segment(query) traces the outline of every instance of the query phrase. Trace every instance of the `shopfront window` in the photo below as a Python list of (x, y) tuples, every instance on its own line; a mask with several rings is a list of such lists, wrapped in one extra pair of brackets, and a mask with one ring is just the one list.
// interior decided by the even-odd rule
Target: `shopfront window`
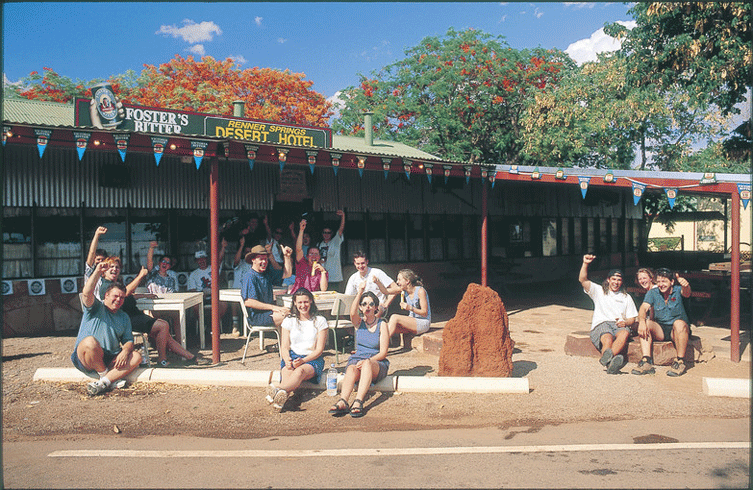
[(543, 256), (553, 256), (557, 255), (557, 235), (558, 231), (557, 224), (557, 220), (552, 218), (542, 219), (542, 252)]
[(33, 278), (32, 263), (31, 224), (31, 214), (29, 209), (19, 210), (6, 208), (3, 219), (3, 279), (28, 278)]
[(424, 245), (424, 238), (423, 215), (412, 215), (408, 217), (408, 226), (409, 248), (410, 253), (409, 260), (412, 261), (420, 261), (425, 260)]
[(35, 219), (37, 270), (35, 276), (40, 277), (63, 276), (74, 276), (79, 275), (82, 268), (80, 230), (80, 220), (77, 210), (63, 209), (62, 210), (41, 208), (37, 210), (37, 215)]
[(406, 219), (404, 214), (390, 214), (388, 222), (388, 228), (390, 251), (390, 262), (404, 262), (408, 260), (408, 257), (406, 243)]

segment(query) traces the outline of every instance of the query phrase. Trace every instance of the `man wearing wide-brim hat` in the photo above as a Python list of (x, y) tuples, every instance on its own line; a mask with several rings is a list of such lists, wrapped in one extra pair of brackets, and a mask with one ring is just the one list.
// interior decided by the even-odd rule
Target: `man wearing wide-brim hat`
[(249, 321), (252, 325), (269, 326), (280, 326), (283, 320), (289, 313), (289, 309), (275, 304), (273, 292), (273, 286), (292, 274), (292, 248), (283, 246), (284, 265), (281, 270), (269, 266), (270, 256), (270, 251), (263, 246), (256, 244), (245, 257), (245, 261), (251, 265), (251, 269), (241, 281), (241, 295), (248, 310), (249, 316)]

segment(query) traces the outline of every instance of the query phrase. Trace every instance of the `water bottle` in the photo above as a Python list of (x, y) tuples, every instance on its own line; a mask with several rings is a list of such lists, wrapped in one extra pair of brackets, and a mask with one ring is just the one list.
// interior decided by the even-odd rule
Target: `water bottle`
[(143, 365), (148, 365), (149, 363), (149, 354), (145, 344), (142, 344), (142, 359), (140, 364)]
[(327, 390), (327, 396), (337, 396), (337, 370), (333, 362), (327, 372), (326, 384)]

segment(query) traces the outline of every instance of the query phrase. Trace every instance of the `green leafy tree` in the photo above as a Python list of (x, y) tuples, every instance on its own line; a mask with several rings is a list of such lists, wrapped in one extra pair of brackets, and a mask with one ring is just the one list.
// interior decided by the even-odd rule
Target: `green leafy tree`
[(523, 146), (521, 117), (528, 99), (560, 79), (565, 72), (574, 66), (572, 60), (562, 51), (545, 49), (516, 50), (509, 47), (501, 38), (471, 29), (457, 32), (451, 28), (443, 38), (427, 37), (416, 46), (406, 50), (406, 58), (385, 67), (370, 78), (362, 76), (360, 87), (350, 87), (343, 91), (344, 107), (332, 127), (337, 133), (357, 135), (363, 133), (363, 112), (373, 112), (373, 131), (377, 138), (395, 140), (417, 147), (446, 159), (474, 163), (517, 163)]
[(678, 85), (687, 92), (691, 104), (695, 106), (712, 103), (719, 105), (723, 115), (740, 112), (733, 106), (744, 100), (746, 91), (751, 85), (753, 58), (752, 52), (751, 7), (750, 2), (636, 2), (628, 12), (635, 19), (637, 26), (630, 31), (620, 24), (612, 24), (605, 27), (605, 33), (622, 40), (622, 51), (629, 55), (629, 73), (633, 83), (639, 86), (656, 86), (663, 91)]

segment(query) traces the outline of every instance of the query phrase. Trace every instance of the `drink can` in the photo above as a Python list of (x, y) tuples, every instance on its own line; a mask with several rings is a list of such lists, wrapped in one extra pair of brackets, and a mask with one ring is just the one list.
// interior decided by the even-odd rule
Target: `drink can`
[(91, 87), (92, 98), (94, 99), (96, 108), (101, 120), (102, 124), (105, 128), (111, 128), (119, 126), (122, 120), (118, 111), (117, 100), (111, 85), (107, 83), (102, 83)]

